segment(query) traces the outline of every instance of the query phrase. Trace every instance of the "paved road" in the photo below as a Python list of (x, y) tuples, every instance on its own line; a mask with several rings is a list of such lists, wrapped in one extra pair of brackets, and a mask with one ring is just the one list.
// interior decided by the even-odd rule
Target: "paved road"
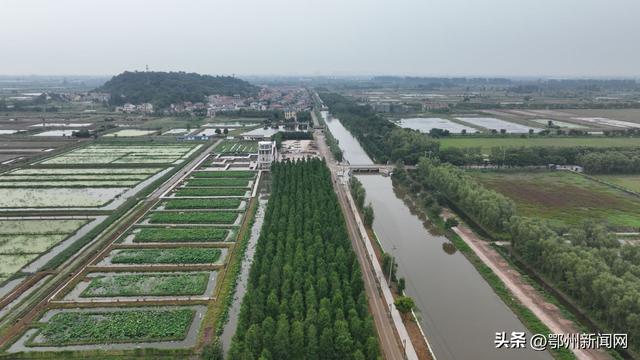
[(324, 136), (319, 130), (314, 133), (320, 152), (326, 160), (331, 172), (335, 190), (341, 205), (345, 218), (348, 232), (359, 261), (362, 270), (365, 287), (370, 307), (379, 337), (380, 343), (385, 359), (392, 360), (400, 360), (404, 359), (403, 352), (393, 325), (390, 320), (388, 308), (380, 294), (375, 276), (367, 259), (362, 239), (361, 239), (355, 218), (349, 206), (343, 186), (338, 184), (337, 174), (340, 169), (333, 159), (326, 143)]
[(40, 313), (49, 305), (49, 301), (76, 277), (83, 273), (84, 268), (102, 255), (112, 243), (153, 206), (160, 198), (163, 193), (167, 191), (186, 175), (190, 170), (200, 164), (205, 158), (221, 140), (219, 140), (207, 148), (148, 196), (141, 207), (135, 207), (99, 235), (97, 240), (93, 241), (79, 253), (58, 268), (58, 274), (44, 287), (35, 291), (31, 296), (32, 301), (24, 302), (12, 310), (13, 317), (8, 316), (3, 320), (3, 324), (12, 326), (0, 338), (0, 346), (4, 346), (12, 339), (23, 332), (30, 323), (36, 320)]

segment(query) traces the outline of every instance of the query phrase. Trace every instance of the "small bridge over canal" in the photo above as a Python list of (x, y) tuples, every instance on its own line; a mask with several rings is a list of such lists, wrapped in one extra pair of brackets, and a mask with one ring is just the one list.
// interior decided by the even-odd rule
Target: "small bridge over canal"
[[(354, 173), (383, 173), (387, 174), (391, 173), (394, 169), (396, 165), (389, 165), (371, 164), (363, 165), (355, 164), (350, 164), (345, 167)], [(405, 166), (406, 169), (415, 169), (415, 166)]]

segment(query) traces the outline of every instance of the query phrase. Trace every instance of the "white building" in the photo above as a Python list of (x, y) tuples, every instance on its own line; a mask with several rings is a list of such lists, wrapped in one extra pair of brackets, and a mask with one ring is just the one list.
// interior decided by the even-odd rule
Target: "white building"
[(275, 160), (277, 156), (277, 152), (276, 145), (275, 141), (260, 141), (258, 148), (258, 169), (270, 169), (271, 163)]

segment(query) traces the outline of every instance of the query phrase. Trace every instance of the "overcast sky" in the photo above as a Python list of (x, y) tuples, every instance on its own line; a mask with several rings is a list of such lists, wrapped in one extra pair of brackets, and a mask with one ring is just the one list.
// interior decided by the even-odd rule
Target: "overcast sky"
[(0, 74), (111, 75), (127, 70), (143, 70), (147, 63), (152, 70), (181, 70), (212, 74), (269, 75), (455, 75), (506, 76), (640, 76), (640, 0), (634, 0), (235, 0), (103, 0), (2, 0), (0, 7)]

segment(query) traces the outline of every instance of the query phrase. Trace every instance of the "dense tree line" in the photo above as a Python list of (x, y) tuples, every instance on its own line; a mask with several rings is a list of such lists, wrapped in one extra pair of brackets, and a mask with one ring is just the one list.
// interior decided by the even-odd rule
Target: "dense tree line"
[(355, 176), (351, 176), (349, 181), (350, 189), (351, 194), (357, 207), (362, 211), (364, 222), (367, 226), (371, 226), (373, 224), (374, 216), (374, 211), (372, 205), (365, 205), (366, 195), (366, 191), (364, 187), (360, 181)]
[(403, 129), (381, 117), (368, 105), (360, 105), (351, 99), (335, 93), (321, 93), (324, 103), (328, 106), (335, 117), (339, 118), (341, 122), (358, 140), (370, 157), (377, 162), (381, 163), (402, 161), (407, 164), (416, 164), (420, 156), (437, 153), (439, 145), (437, 141), (431, 140), (425, 135), (417, 131), (409, 129)]
[(515, 215), (515, 205), (512, 200), (492, 190), (487, 189), (473, 179), (462, 170), (449, 164), (443, 164), (423, 157), (419, 162), (415, 175), (425, 188), (433, 189), (444, 196), (479, 224), (488, 229), (500, 232), (507, 231), (509, 219)]
[(379, 351), (374, 325), (370, 316), (359, 265), (348, 238), (340, 206), (333, 190), (329, 171), (323, 161), (315, 159), (298, 162), (273, 163), (272, 168), (272, 190), (249, 278), (248, 288), (242, 303), (237, 331), (230, 348), (229, 359), (378, 359)]
[(515, 217), (510, 224), (513, 251), (532, 267), (549, 279), (564, 292), (574, 299), (596, 319), (608, 327), (605, 332), (628, 333), (629, 345), (636, 351), (640, 350), (640, 246), (621, 245), (600, 225), (588, 222), (572, 230), (564, 236), (559, 235), (543, 222), (535, 219)]
[(581, 155), (576, 162), (584, 167), (585, 172), (597, 174), (616, 173), (640, 173), (640, 150), (630, 151), (612, 151), (598, 152), (592, 152)]
[(341, 162), (343, 161), (343, 152), (339, 145), (339, 143), (337, 139), (333, 136), (331, 132), (327, 130), (327, 131), (324, 132), (328, 146), (333, 156), (336, 161)]
[(110, 105), (121, 105), (125, 103), (139, 104), (144, 103), (151, 103), (158, 108), (165, 108), (174, 103), (180, 103), (185, 101), (198, 102), (204, 102), (207, 95), (225, 95), (232, 96), (237, 94), (243, 96), (249, 96), (257, 94), (258, 88), (243, 80), (228, 76), (218, 76), (202, 75), (194, 73), (176, 72), (131, 72), (127, 71), (114, 77), (95, 90), (111, 94)]
[[(435, 201), (430, 194), (442, 195), (459, 207), (476, 222), (484, 226), (502, 226), (498, 230), (506, 231), (511, 239), (512, 251), (526, 264), (546, 277), (551, 283), (570, 297), (593, 318), (605, 326), (604, 332), (627, 333), (631, 348), (636, 351), (640, 350), (640, 267), (640, 247), (632, 245), (622, 245), (607, 229), (605, 225), (587, 221), (577, 226), (565, 227), (554, 226), (542, 220), (518, 216), (512, 202), (476, 183), (461, 170), (448, 164), (442, 164), (423, 158), (410, 178), (419, 181), (424, 188), (432, 191), (422, 199), (427, 207)], [(401, 167), (394, 174), (394, 179), (408, 184), (409, 174)]]

